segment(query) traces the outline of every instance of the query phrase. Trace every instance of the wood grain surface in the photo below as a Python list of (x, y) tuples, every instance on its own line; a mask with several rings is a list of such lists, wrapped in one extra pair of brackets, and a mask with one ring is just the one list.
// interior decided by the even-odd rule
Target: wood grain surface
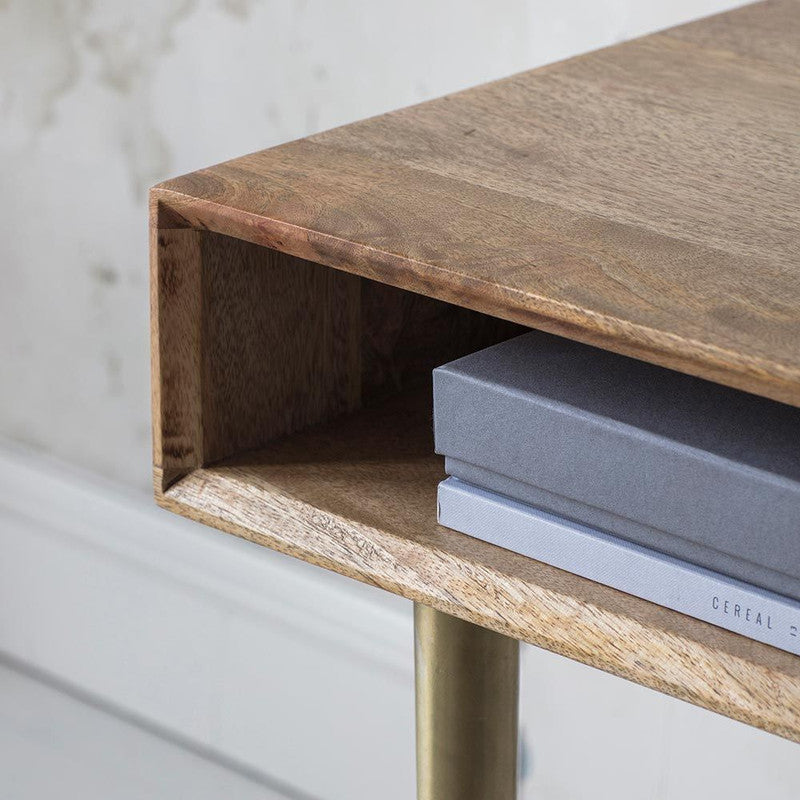
[(206, 231), (157, 227), (162, 211), (155, 206), (151, 269), (153, 408), (155, 487), (158, 492), (194, 468), (245, 449), (258, 448), (273, 438), (355, 409), (360, 404), (360, 279), (259, 246)]
[(194, 472), (167, 490), (159, 500), (165, 508), (353, 578), (359, 579), (518, 639), (523, 640), (800, 742), (800, 658), (436, 525), (436, 485), (444, 476), (442, 459), (432, 454), (429, 393), (424, 391), (415, 395), (401, 395), (342, 420), (280, 440), (259, 452), (245, 454)]
[(443, 465), (432, 449), (429, 389), (415, 394), (435, 365), (516, 334), (517, 324), (538, 328), (800, 406), (800, 135), (800, 0), (770, 1), (218, 165), (159, 185), (151, 196), (154, 464), (156, 498), (165, 508), (800, 742), (800, 658), (437, 526), (434, 503)]
[(151, 278), (150, 283), (151, 331), (152, 407), (154, 482), (157, 492), (185, 473), (202, 464), (201, 381), (200, 334), (201, 292), (200, 232), (159, 227), (160, 218), (156, 207), (151, 224)]
[(520, 333), (525, 329), (512, 323), (326, 267), (261, 246), (205, 230), (168, 227), (175, 221), (158, 201), (153, 205), (151, 282), (154, 485), (158, 493), (193, 469), (241, 451), (256, 449), (278, 437), (333, 418), (385, 397), (427, 382), (433, 367)]
[(331, 266), (800, 406), (800, 21), (799, 0), (772, 0), (244, 157), (164, 183), (153, 191), (188, 227), (207, 228)]

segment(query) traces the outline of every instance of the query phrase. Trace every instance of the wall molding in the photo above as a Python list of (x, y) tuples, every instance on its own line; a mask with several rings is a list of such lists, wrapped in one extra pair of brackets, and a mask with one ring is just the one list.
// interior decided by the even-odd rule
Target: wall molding
[(199, 593), (208, 594), (240, 611), (266, 616), (275, 624), (290, 626), (301, 635), (320, 640), (328, 646), (348, 648), (353, 654), (407, 677), (412, 664), (406, 646), (412, 627), (409, 605), (382, 591), (364, 586), (255, 545), (170, 514), (157, 507), (146, 493), (134, 492), (72, 467), (0, 442), (0, 528), (11, 516), (24, 520), (31, 529), (45, 536), (58, 537), (103, 552), (108, 558), (122, 560)]
[[(409, 602), (173, 515), (159, 509), (145, 492), (134, 492), (42, 455), (0, 442), (0, 652), (174, 736), (314, 796), (321, 796), (322, 778), (300, 762), (316, 763), (327, 773), (325, 798), (354, 797), (364, 778), (378, 786), (387, 767), (401, 774), (413, 767), (413, 626)], [(376, 757), (375, 774), (355, 778), (348, 747), (380, 749), (380, 739), (387, 739), (389, 764)], [(330, 732), (322, 729), (351, 707), (363, 732), (350, 742), (329, 742)], [(294, 764), (293, 739), (310, 750)], [(385, 796), (402, 797), (408, 780), (401, 780)], [(239, 695), (244, 692), (254, 695), (252, 707)], [(283, 688), (271, 685), (277, 674), (286, 684)], [(284, 694), (292, 694), (294, 704), (282, 705)], [(280, 723), (266, 719), (265, 712), (278, 714)], [(299, 695), (308, 696), (308, 706), (300, 705)], [(265, 740), (255, 744), (253, 731)]]

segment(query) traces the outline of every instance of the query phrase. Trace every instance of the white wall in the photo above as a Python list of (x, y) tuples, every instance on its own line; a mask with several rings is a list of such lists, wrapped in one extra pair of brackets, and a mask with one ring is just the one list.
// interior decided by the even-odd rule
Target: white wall
[(149, 485), (149, 431), (145, 191), (158, 180), (317, 131), (438, 95), (734, 5), (730, 0), (402, 0), (103, 0), (0, 0), (0, 369), (0, 434), (143, 488)]
[[(26, 446), (28, 455), (7, 447), (0, 456), (0, 649), (256, 772), (325, 798), (408, 797), (412, 782), (410, 621), (407, 603), (168, 517), (149, 505), (149, 395), (145, 191), (162, 178), (735, 5), (727, 0), (460, 0), (353, 1), (201, 0), (0, 0), (0, 437)], [(527, 793), (540, 798), (684, 798), (706, 794), (774, 799), (800, 796), (800, 759), (786, 742), (533, 648), (524, 648), (522, 709)], [(132, 495), (48, 461), (51, 455), (130, 486)], [(329, 615), (321, 626), (295, 596), (317, 587)], [(357, 774), (364, 751), (373, 755), (382, 773)], [(239, 584), (244, 573), (253, 581), (245, 593)]]

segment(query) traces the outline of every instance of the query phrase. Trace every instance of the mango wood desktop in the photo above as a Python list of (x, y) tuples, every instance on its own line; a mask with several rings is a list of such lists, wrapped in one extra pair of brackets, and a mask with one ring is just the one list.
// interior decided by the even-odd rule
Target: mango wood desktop
[(426, 799), (514, 796), (518, 640), (526, 641), (800, 742), (800, 658), (440, 527), (436, 523), (436, 486), (444, 471), (432, 448), (430, 368), (532, 327), (800, 406), (800, 2), (783, 0), (748, 7), (251, 155), (165, 182), (151, 190), (154, 468), (156, 500), (167, 509), (411, 599), (416, 605), (419, 793)]

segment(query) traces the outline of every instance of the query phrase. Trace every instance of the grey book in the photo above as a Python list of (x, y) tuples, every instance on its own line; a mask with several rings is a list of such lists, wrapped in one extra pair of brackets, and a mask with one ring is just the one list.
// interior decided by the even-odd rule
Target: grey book
[(447, 364), (434, 370), (434, 422), (436, 450), (446, 457), (446, 472), (458, 478), (626, 540), (800, 601), (800, 409), (546, 334), (532, 332)]
[(666, 607), (790, 652), (800, 655), (800, 603), (658, 552), (564, 519), (451, 477), (440, 483), (438, 493), (438, 519), (442, 525)]

